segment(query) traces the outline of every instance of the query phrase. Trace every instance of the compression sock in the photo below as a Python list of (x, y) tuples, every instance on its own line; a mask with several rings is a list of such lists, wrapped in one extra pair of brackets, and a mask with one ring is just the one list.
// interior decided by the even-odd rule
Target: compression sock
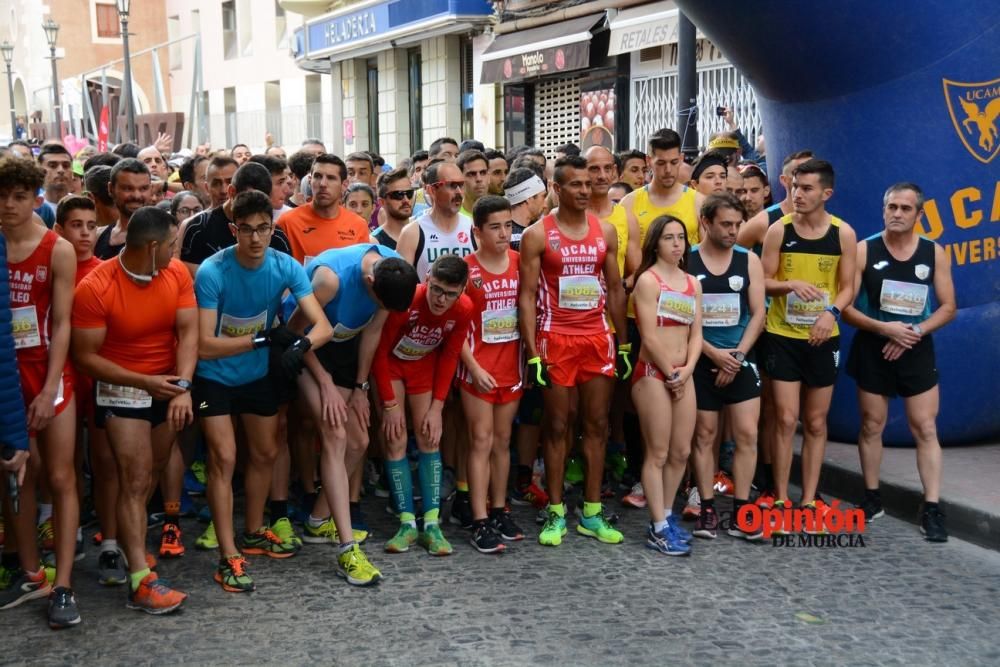
[(434, 514), (433, 522), (437, 520), (437, 514), (440, 507), (440, 489), (442, 469), (441, 455), (439, 451), (432, 452), (420, 452), (418, 466), (419, 480), (425, 513), (425, 524), (430, 513)]
[(396, 461), (386, 459), (387, 484), (396, 509), (402, 514), (408, 514), (411, 518), (414, 514), (414, 507), (412, 478), (408, 459), (404, 458)]

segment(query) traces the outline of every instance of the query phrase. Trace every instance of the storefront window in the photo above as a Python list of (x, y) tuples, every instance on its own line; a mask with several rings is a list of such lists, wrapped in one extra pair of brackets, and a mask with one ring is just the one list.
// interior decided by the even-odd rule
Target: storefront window
[(518, 145), (530, 145), (533, 141), (528, 121), (529, 117), (525, 110), (529, 107), (528, 92), (527, 86), (522, 85), (510, 85), (504, 87), (503, 103), (504, 111), (504, 125), (505, 145), (508, 150)]
[(423, 145), (422, 110), (422, 98), (421, 53), (419, 47), (408, 50), (409, 107), (410, 148), (411, 153), (420, 149)]
[(473, 86), (474, 80), (472, 42), (470, 38), (462, 38), (461, 43), (461, 129), (462, 139), (474, 137), (474, 119)]
[(378, 74), (377, 59), (373, 58), (367, 60), (367, 86), (369, 150), (374, 152), (379, 153), (379, 139)]

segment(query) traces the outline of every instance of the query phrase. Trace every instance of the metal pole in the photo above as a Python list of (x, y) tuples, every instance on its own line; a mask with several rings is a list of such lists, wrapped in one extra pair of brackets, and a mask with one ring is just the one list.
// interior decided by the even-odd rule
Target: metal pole
[(53, 96), (53, 108), (56, 125), (56, 129), (55, 133), (57, 139), (61, 140), (62, 136), (62, 115), (60, 105), (60, 86), (57, 72), (56, 57), (56, 47), (50, 47), (52, 76)]
[(129, 48), (128, 18), (125, 16), (121, 16), (121, 33), (123, 42), (124, 54), (124, 78), (122, 96), (127, 105), (126, 110), (126, 118), (127, 136), (129, 142), (136, 142), (135, 125), (135, 113), (132, 94), (132, 81)]
[(698, 90), (696, 64), (696, 30), (694, 25), (682, 11), (679, 15), (678, 34), (678, 113), (677, 128), (682, 140), (682, 153), (693, 158), (698, 153), (698, 132), (697, 127), (698, 115), (697, 102)]
[(16, 113), (14, 97), (14, 91), (11, 65), (7, 62), (6, 69), (7, 79), (10, 103), (11, 131), (12, 138), (17, 138), (17, 128)]

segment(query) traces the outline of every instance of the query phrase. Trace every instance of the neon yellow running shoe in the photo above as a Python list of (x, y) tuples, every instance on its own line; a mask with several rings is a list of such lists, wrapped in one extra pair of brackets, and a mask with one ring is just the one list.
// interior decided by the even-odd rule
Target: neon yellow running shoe
[(273, 533), (280, 538), (282, 542), (291, 544), (297, 549), (303, 545), (303, 540), (295, 531), (290, 521), (287, 517), (283, 517), (272, 523), (270, 527)]
[(539, 544), (550, 546), (557, 546), (561, 544), (562, 538), (567, 532), (565, 517), (558, 514), (554, 511), (550, 510), (538, 538)]
[(410, 547), (418, 541), (418, 533), (416, 527), (408, 523), (400, 524), (399, 529), (395, 535), (387, 541), (384, 548), (386, 552), (393, 553), (402, 553), (408, 551)]
[(208, 526), (201, 536), (196, 539), (195, 545), (198, 550), (212, 550), (217, 549), (219, 545), (214, 525), (214, 522), (209, 522)]
[(359, 546), (355, 543), (349, 550), (338, 555), (338, 566), (335, 574), (342, 577), (351, 585), (358, 586), (369, 586), (378, 583), (382, 578), (380, 571), (373, 566)]
[(450, 544), (443, 535), (439, 525), (435, 523), (427, 525), (419, 537), (419, 544), (425, 548), (431, 556), (446, 556), (451, 554), (453, 550)]
[[(339, 534), (331, 516), (318, 526), (312, 526), (307, 521), (304, 525), (303, 537), (302, 538), (305, 542), (313, 544), (321, 544), (330, 542), (334, 544), (340, 544)], [(369, 538), (369, 532), (357, 529), (352, 529), (352, 535), (355, 542), (359, 544), (363, 543)]]
[(577, 526), (577, 533), (598, 539), (600, 542), (610, 544), (618, 544), (623, 542), (624, 538), (623, 534), (610, 525), (603, 515), (602, 511), (591, 517), (584, 516), (580, 518), (580, 522)]

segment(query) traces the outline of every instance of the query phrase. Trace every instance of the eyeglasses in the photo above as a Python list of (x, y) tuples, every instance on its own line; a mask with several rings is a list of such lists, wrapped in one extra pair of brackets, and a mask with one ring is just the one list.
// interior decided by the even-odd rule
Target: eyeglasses
[(430, 187), (446, 187), (452, 190), (460, 190), (464, 189), (465, 185), (464, 179), (461, 181), (440, 181), (430, 184)]
[(415, 190), (413, 189), (409, 189), (405, 190), (399, 190), (385, 193), (385, 197), (396, 201), (401, 201), (405, 199), (413, 199)]
[(183, 216), (188, 217), (195, 214), (203, 211), (203, 207), (198, 206), (194, 207), (178, 207), (177, 212)]
[(446, 290), (434, 283), (429, 283), (429, 289), (432, 296), (438, 298), (442, 297), (449, 301), (457, 299), (461, 295), (462, 291), (452, 291)]
[(239, 235), (245, 237), (252, 237), (255, 233), (260, 239), (270, 235), (273, 229), (273, 225), (265, 225), (258, 227), (251, 227), (247, 225), (239, 225), (235, 227)]

